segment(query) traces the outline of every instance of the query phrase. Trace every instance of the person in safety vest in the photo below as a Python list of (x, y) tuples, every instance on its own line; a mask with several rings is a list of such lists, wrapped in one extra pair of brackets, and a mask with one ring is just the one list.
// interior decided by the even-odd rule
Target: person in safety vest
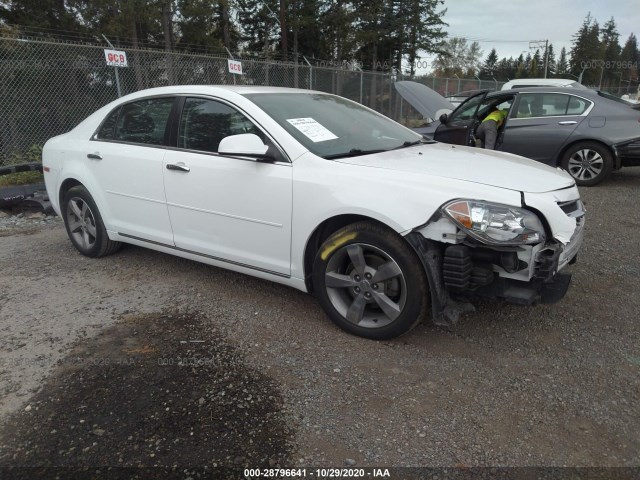
[(496, 108), (488, 115), (484, 119), (476, 131), (476, 137), (484, 142), (484, 149), (494, 149), (497, 137), (498, 130), (504, 122), (508, 113), (507, 110), (500, 110)]

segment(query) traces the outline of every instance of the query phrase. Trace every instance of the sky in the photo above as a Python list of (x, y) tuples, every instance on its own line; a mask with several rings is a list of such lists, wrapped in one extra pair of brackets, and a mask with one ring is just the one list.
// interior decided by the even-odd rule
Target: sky
[[(444, 7), (448, 10), (443, 18), (449, 25), (446, 29), (449, 36), (466, 38), (480, 41), (484, 59), (492, 48), (496, 48), (499, 58), (512, 56), (516, 59), (523, 51), (525, 56), (529, 50), (529, 41), (549, 39), (558, 55), (563, 45), (569, 51), (573, 35), (579, 30), (588, 12), (602, 25), (613, 16), (616, 22), (620, 36), (620, 42), (622, 46), (631, 32), (640, 35), (640, 2), (636, 0), (511, 0), (504, 1), (489, 0), (445, 0)], [(426, 59), (432, 60), (433, 56)]]

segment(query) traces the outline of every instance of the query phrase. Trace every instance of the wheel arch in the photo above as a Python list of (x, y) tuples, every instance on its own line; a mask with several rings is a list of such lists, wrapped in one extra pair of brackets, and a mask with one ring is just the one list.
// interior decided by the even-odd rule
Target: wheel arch
[(63, 201), (64, 197), (68, 191), (72, 188), (76, 186), (84, 186), (84, 184), (78, 180), (72, 177), (66, 179), (61, 183), (58, 194), (58, 201), (61, 209), (62, 209)]
[(319, 224), (313, 231), (309, 237), (305, 245), (303, 260), (304, 276), (305, 284), (308, 292), (313, 293), (312, 271), (315, 257), (321, 245), (327, 238), (340, 229), (348, 225), (362, 221), (367, 221), (379, 225), (392, 231), (397, 231), (389, 225), (379, 220), (369, 216), (360, 214), (339, 214), (326, 219)]

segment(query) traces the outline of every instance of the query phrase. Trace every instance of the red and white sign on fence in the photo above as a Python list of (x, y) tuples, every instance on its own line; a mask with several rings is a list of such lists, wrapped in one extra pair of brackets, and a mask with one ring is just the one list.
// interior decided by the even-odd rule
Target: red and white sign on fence
[(128, 66), (127, 62), (126, 53), (123, 51), (105, 49), (104, 52), (107, 66), (122, 67), (126, 67)]
[(230, 73), (235, 74), (241, 75), (243, 74), (242, 69), (242, 62), (236, 60), (228, 59), (228, 68)]

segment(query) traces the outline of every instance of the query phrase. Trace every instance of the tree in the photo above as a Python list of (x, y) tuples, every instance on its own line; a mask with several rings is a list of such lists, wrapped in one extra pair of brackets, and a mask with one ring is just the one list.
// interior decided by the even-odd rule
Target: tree
[(556, 71), (557, 68), (555, 51), (553, 45), (554, 44), (549, 43), (547, 49), (546, 55), (547, 67), (547, 76), (553, 76), (552, 72)]
[[(409, 63), (409, 75), (413, 76), (415, 72), (415, 62), (420, 51), (433, 53), (439, 50), (446, 34), (442, 29), (447, 25), (442, 18), (447, 10), (438, 10), (439, 6), (445, 2), (442, 0), (399, 0), (398, 20), (409, 23), (405, 26), (399, 25), (400, 40), (398, 42), (399, 51), (397, 55), (401, 62), (403, 58)], [(407, 36), (401, 33), (407, 28)]]
[(630, 88), (633, 81), (638, 82), (638, 64), (640, 61), (640, 51), (638, 48), (638, 44), (636, 36), (632, 33), (631, 33), (624, 45), (620, 55), (620, 59), (624, 67), (623, 76), (629, 83), (627, 84)]
[[(69, 4), (63, 0), (11, 0), (0, 3), (0, 22), (27, 27), (68, 32), (84, 32), (85, 30), (79, 20), (74, 14), (73, 10)], [(43, 32), (44, 36), (51, 32)]]
[(606, 65), (601, 72), (601, 78), (605, 85), (612, 85), (621, 73), (617, 65), (620, 56), (621, 48), (619, 44), (619, 34), (613, 17), (605, 23), (601, 31), (601, 41), (602, 59)]
[(599, 34), (600, 29), (598, 23), (588, 14), (583, 23), (580, 29), (573, 37), (570, 59), (571, 73), (577, 77), (584, 71), (582, 82), (587, 85), (594, 85), (598, 83), (599, 77), (599, 71), (595, 68), (588, 68), (596, 63), (601, 57)]
[(461, 76), (470, 74), (469, 69), (471, 66), (474, 70), (479, 68), (482, 52), (479, 48), (479, 44), (475, 42), (469, 45), (465, 38), (454, 37), (445, 42), (441, 48), (441, 53), (438, 54), (433, 64), (435, 75), (443, 77), (451, 77), (455, 75)]
[(494, 76), (497, 68), (498, 62), (498, 57), (497, 52), (495, 48), (493, 48), (488, 55), (483, 64), (479, 76), (490, 79)]
[(178, 45), (191, 46), (197, 46), (209, 50), (220, 50), (225, 47), (232, 51), (237, 50), (240, 34), (237, 28), (230, 20), (230, 10), (231, 6), (229, 0), (219, 0), (214, 2), (207, 0), (178, 0), (178, 10), (180, 14), (177, 23), (181, 33), (181, 37)]
[(566, 48), (562, 47), (556, 66), (555, 70), (556, 76), (561, 77), (567, 72), (569, 71), (569, 64), (567, 56)]
[(237, 0), (236, 6), (238, 14), (238, 22), (242, 26), (240, 38), (247, 50), (251, 52), (259, 52), (268, 57), (275, 48), (279, 39), (279, 29), (277, 12), (279, 7), (278, 0)]
[(539, 50), (536, 50), (529, 63), (528, 78), (537, 78), (542, 76), (541, 72), (544, 67), (540, 52)]

